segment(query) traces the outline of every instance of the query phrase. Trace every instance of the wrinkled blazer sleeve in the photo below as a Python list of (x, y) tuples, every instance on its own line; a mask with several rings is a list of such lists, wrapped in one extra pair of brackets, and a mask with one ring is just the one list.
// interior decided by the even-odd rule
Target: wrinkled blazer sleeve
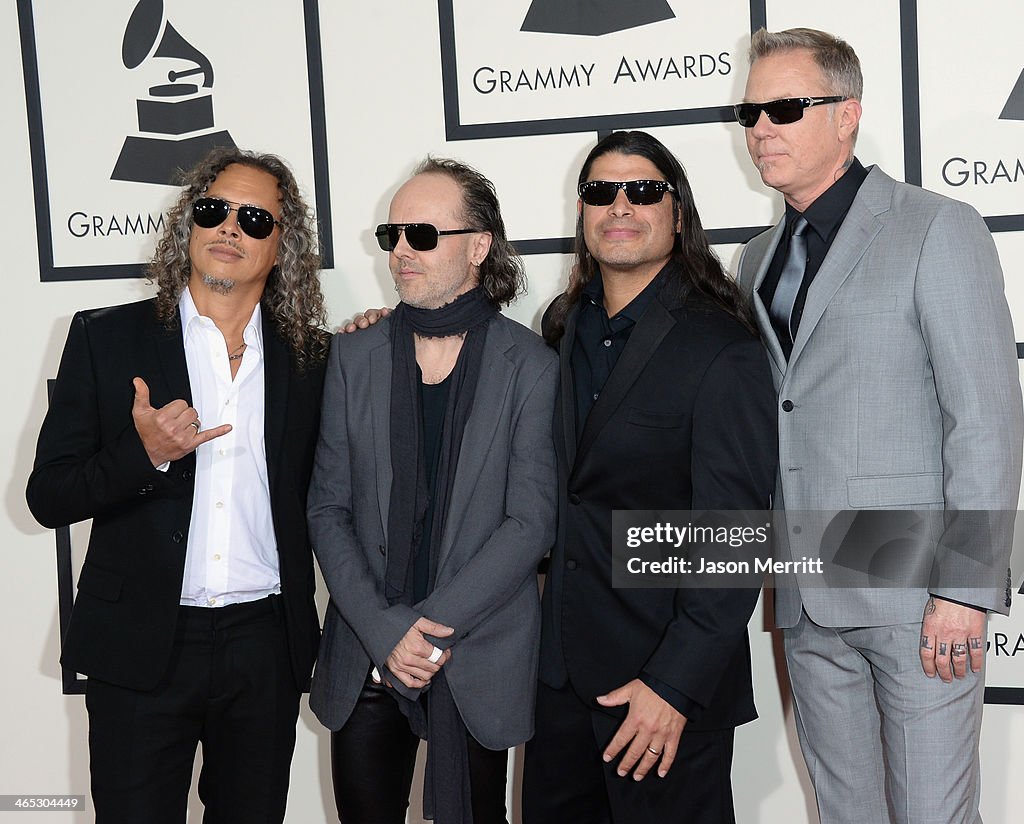
[(369, 421), (350, 421), (346, 400), (345, 339), (337, 335), (332, 344), (325, 378), (321, 425), (308, 499), (307, 515), (313, 549), (333, 602), (360, 640), (374, 664), (382, 669), (386, 658), (419, 616), (413, 609), (404, 605), (388, 606), (383, 589), (383, 579), (370, 568), (369, 553), (378, 551), (376, 547), (364, 547), (356, 531), (353, 514), (354, 470), (374, 476), (376, 466), (355, 467), (351, 466), (350, 439), (357, 437), (373, 439)]

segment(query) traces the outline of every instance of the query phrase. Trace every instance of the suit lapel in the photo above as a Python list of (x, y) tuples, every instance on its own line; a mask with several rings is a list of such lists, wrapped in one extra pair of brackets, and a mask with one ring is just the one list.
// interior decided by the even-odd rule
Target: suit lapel
[(790, 364), (796, 362), (830, 302), (852, 272), (884, 225), (876, 216), (889, 208), (894, 184), (892, 180), (873, 169), (861, 186), (848, 213), (807, 293), (806, 302), (790, 358)]
[(157, 358), (170, 396), (163, 401), (162, 405), (179, 398), (183, 399), (192, 405), (192, 396), (185, 357), (180, 312), (177, 313), (177, 324), (171, 330), (158, 322), (156, 334), (148, 335), (154, 342)]
[(274, 324), (266, 319), (266, 312), (261, 312), (264, 364), (265, 419), (264, 424), (265, 450), (269, 484), (272, 496), (275, 486), (281, 456), (285, 446), (284, 441), (286, 426), (290, 371), (288, 346), (277, 334)]
[(515, 345), (500, 316), (492, 321), (487, 330), (479, 378), (473, 401), (473, 407), (464, 431), (448, 513), (438, 559), (438, 580), (461, 526), (470, 509), (470, 502), (476, 489), (478, 480), (488, 458), (490, 444), (499, 428), (514, 378), (514, 365), (505, 353)]
[(390, 439), (390, 416), (392, 361), (390, 339), (387, 332), (379, 330), (382, 339), (379, 345), (370, 351), (371, 428), (376, 460), (376, 479), (379, 511), (381, 515), (382, 534), (387, 536), (390, 499), (393, 474), (391, 462)]
[(557, 402), (561, 417), (561, 426), (567, 466), (570, 472), (575, 462), (577, 446), (576, 419), (576, 396), (571, 363), (571, 357), (575, 336), (575, 329), (578, 317), (579, 302), (567, 314), (563, 335), (559, 343), (560, 377), (560, 388)]
[(785, 375), (786, 369), (786, 360), (784, 352), (778, 339), (767, 309), (760, 297), (759, 290), (765, 278), (773, 257), (785, 230), (785, 218), (776, 225), (767, 241), (767, 246), (760, 259), (752, 284), (751, 303), (755, 315), (755, 319), (769, 354), (779, 372)]
[(618, 408), (656, 350), (676, 322), (668, 310), (661, 301), (659, 297), (652, 300), (630, 335), (625, 348), (588, 416), (582, 432), (578, 449), (572, 468), (573, 475), (601, 431)]

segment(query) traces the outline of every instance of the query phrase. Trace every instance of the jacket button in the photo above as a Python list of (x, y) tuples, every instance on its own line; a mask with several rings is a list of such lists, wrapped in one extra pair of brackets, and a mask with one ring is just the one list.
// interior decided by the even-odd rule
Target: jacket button
[(781, 406), (784, 412), (788, 412), (793, 411), (794, 405), (792, 401), (787, 399), (782, 402)]
[(570, 504), (577, 505), (581, 503), (581, 499), (579, 495), (575, 493), (570, 493), (569, 498)]
[(148, 492), (146, 487), (142, 487), (137, 490), (137, 491), (140, 496), (145, 496), (149, 493)]
[(187, 481), (191, 480), (193, 474), (191, 470), (187, 469), (183, 471), (181, 476), (183, 480)]
[(570, 559), (566, 561), (566, 568), (570, 570), (576, 570), (579, 565), (576, 560)]
[(175, 543), (179, 543), (183, 540), (184, 536), (181, 531), (175, 531), (171, 537)]

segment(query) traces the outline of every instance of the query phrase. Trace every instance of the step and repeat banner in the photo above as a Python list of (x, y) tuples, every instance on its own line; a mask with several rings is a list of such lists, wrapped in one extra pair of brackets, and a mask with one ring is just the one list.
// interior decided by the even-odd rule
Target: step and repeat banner
[[(5, 723), (11, 741), (0, 768), (0, 792), (89, 793), (83, 678), (59, 669), (60, 631), (70, 611), (89, 526), (48, 532), (34, 524), (22, 500), (34, 444), (70, 317), (76, 309), (136, 300), (153, 294), (143, 271), (177, 191), (178, 173), (214, 146), (231, 145), (279, 154), (289, 162), (317, 216), (332, 323), (366, 307), (394, 303), (390, 274), (372, 235), (396, 189), (426, 154), (458, 157), (478, 167), (496, 183), (510, 235), (526, 258), (531, 290), (509, 313), (532, 327), (565, 282), (576, 215), (575, 179), (585, 154), (600, 136), (622, 127), (648, 129), (677, 154), (688, 171), (705, 227), (723, 260), (734, 269), (741, 244), (782, 215), (782, 198), (762, 185), (747, 156), (742, 129), (732, 121), (731, 106), (742, 97), (751, 31), (804, 25), (831, 31), (850, 41), (862, 59), (866, 84), (858, 157), (901, 179), (970, 203), (984, 216), (999, 249), (1019, 342), (1024, 340), (1024, 57), (1019, 45), (1024, 3), (1004, 0), (966, 6), (953, 0), (869, 0), (839, 9), (809, 0), (548, 0), (377, 2), (370, 0), (221, 0), (109, 0), (100, 4), (21, 0), (0, 11), (6, 128), (0, 136), (11, 170), (6, 241), (16, 313), (2, 333), (8, 350), (20, 354), (3, 420), (12, 437), (5, 529), (8, 577), (1, 595), (8, 626)], [(816, 821), (776, 665), (777, 645), (760, 611), (751, 625), (761, 721), (740, 730), (736, 772), (758, 776), (737, 785), (738, 814), (742, 821)], [(984, 747), (986, 821), (1012, 821), (1014, 773), (1024, 771), (1024, 754), (1009, 731), (1024, 725), (1024, 593), (1011, 615), (990, 622)], [(289, 822), (332, 820), (326, 733), (304, 709), (293, 773)], [(1013, 589), (1022, 588), (1024, 570), (1014, 570)]]

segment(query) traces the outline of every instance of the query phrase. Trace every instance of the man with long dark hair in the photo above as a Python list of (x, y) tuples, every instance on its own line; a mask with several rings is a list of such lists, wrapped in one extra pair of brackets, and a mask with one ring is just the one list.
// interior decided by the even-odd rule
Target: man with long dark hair
[(708, 245), (685, 173), (676, 158), (653, 136), (636, 131), (612, 133), (591, 150), (580, 173), (575, 262), (566, 292), (550, 305), (543, 322), (544, 337), (560, 351), (561, 387), (554, 421), (560, 496), (559, 528), (544, 594), (543, 625), (535, 736), (527, 747), (524, 787), (524, 822), (726, 822), (734, 821), (730, 777), (734, 727), (754, 718), (747, 625), (758, 595), (756, 587), (725, 589), (612, 589), (612, 510), (760, 510), (768, 508), (776, 467), (774, 394), (767, 359), (736, 288)]
[(26, 494), (31, 511), (44, 526), (55, 527), (93, 518), (91, 537), (63, 646), (62, 665), (86, 675), (92, 791), (97, 822), (183, 824), (197, 745), (204, 751), (199, 790), (207, 822), (278, 822), (283, 821), (300, 694), (308, 686), (319, 635), (304, 507), (314, 448), (327, 343), (313, 220), (289, 168), (276, 157), (228, 148), (215, 150), (188, 174), (148, 271), (160, 290), (154, 299), (74, 315)]
[(536, 567), (555, 536), (555, 465), (550, 429), (558, 374), (555, 356), (537, 335), (499, 313), (525, 288), (522, 263), (507, 238), (494, 187), (481, 173), (455, 160), (426, 160), (392, 198), (388, 221), (375, 230), (402, 299), (391, 315), (368, 331), (335, 337), (327, 371), (322, 427), (309, 499), (309, 521), (315, 552), (332, 598), (309, 702), (320, 720), (331, 730), (334, 789), (340, 821), (346, 824), (404, 823), (419, 738), (427, 740), (426, 814), (439, 824), (505, 824), (507, 751), (532, 735), (540, 614)]

